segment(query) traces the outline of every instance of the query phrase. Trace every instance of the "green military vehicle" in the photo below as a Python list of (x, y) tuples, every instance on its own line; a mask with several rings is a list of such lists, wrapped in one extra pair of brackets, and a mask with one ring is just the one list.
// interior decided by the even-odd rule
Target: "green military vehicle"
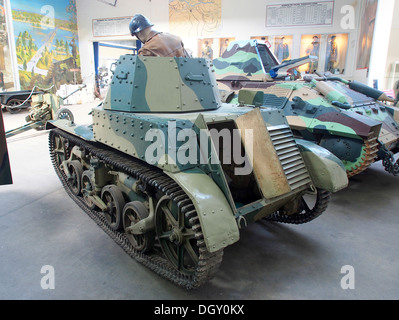
[(233, 42), (221, 57), (213, 61), (217, 80), (220, 88), (225, 95), (233, 103), (255, 99), (258, 105), (277, 108), (283, 112), (295, 135), (318, 144), (329, 150), (344, 162), (349, 177), (356, 175), (368, 168), (375, 161), (382, 160), (386, 170), (395, 175), (399, 173), (399, 162), (394, 160), (394, 154), (399, 151), (399, 109), (384, 102), (395, 102), (392, 98), (388, 97), (382, 92), (369, 87), (355, 81), (347, 81), (336, 76), (328, 75), (321, 77), (305, 76), (303, 80), (295, 68), (318, 58), (310, 56), (283, 62), (281, 65), (267, 45), (254, 40)]
[[(260, 219), (299, 224), (309, 222), (326, 210), (330, 194), (347, 187), (348, 181), (342, 162), (325, 149), (307, 141), (296, 141), (282, 112), (278, 110), (222, 103), (211, 63), (207, 59), (150, 57), (124, 55), (117, 61), (110, 87), (104, 102), (92, 110), (92, 126), (78, 125), (66, 119), (46, 122), (49, 133), (50, 152), (54, 167), (67, 192), (84, 211), (93, 219), (131, 256), (158, 274), (185, 288), (195, 288), (202, 285), (215, 275), (222, 260), (223, 249), (239, 240), (240, 229)], [(306, 202), (307, 194), (314, 195), (315, 203)]]

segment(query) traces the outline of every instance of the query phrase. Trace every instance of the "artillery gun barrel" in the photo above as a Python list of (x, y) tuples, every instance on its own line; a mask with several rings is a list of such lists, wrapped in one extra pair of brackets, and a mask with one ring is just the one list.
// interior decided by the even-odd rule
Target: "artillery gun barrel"
[(77, 92), (82, 90), (83, 89), (87, 87), (87, 86), (85, 83), (84, 85), (75, 90), (71, 93), (65, 97), (61, 97), (62, 100), (65, 100)]
[(20, 127), (5, 132), (5, 137), (8, 138), (32, 129), (39, 127), (42, 123), (43, 122), (39, 121), (37, 122), (31, 122), (24, 125)]
[(316, 88), (322, 94), (331, 102), (337, 102), (346, 106), (349, 106), (349, 103), (346, 97), (341, 93), (336, 90), (326, 82), (319, 81), (314, 78), (310, 79), (310, 77), (305, 77), (305, 81), (311, 82)]
[(348, 85), (350, 89), (363, 94), (378, 101), (382, 101), (395, 102), (396, 100), (395, 99), (388, 96), (383, 92), (377, 89), (371, 87), (360, 82), (353, 80), (355, 81), (350, 81), (343, 79), (339, 77), (330, 77), (326, 76), (317, 78), (314, 78), (310, 76), (306, 76), (305, 75), (304, 80), (308, 82), (317, 81), (339, 81)]
[(368, 86), (360, 82), (356, 81), (352, 81), (348, 84), (351, 89), (364, 94), (367, 96), (372, 98), (378, 101), (384, 101), (395, 102), (395, 99), (389, 97), (383, 92), (377, 89)]

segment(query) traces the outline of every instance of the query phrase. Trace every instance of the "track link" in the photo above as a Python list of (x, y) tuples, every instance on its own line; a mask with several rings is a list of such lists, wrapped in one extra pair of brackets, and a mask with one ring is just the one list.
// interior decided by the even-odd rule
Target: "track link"
[(377, 138), (374, 133), (369, 133), (369, 137), (365, 140), (364, 145), (364, 154), (361, 155), (361, 160), (355, 165), (346, 171), (349, 178), (354, 176), (362, 172), (371, 166), (375, 161), (377, 157), (378, 150), (379, 144), (378, 146)]
[(298, 225), (307, 223), (312, 221), (318, 217), (327, 209), (329, 202), (331, 198), (331, 194), (329, 191), (318, 189), (317, 192), (317, 197), (315, 205), (312, 209), (308, 208), (304, 202), (304, 207), (303, 212), (298, 213), (291, 215), (282, 215), (278, 211), (264, 218), (265, 220), (289, 224), (294, 224)]
[[(200, 287), (212, 278), (217, 272), (222, 261), (223, 255), (223, 250), (211, 253), (207, 250), (200, 225), (194, 205), (188, 196), (175, 181), (165, 174), (160, 169), (151, 166), (136, 159), (100, 144), (86, 141), (63, 131), (59, 129), (53, 129), (49, 134), (49, 145), (51, 158), (55, 171), (62, 183), (67, 193), (87, 215), (127, 253), (131, 257), (164, 278), (179, 286), (189, 289), (194, 289)], [(85, 153), (97, 158), (111, 166), (116, 170), (123, 172), (157, 189), (167, 195), (181, 207), (182, 212), (189, 220), (192, 228), (196, 233), (195, 237), (199, 251), (199, 260), (195, 271), (193, 275), (187, 275), (180, 272), (172, 266), (159, 248), (145, 254), (139, 252), (133, 247), (124, 233), (112, 229), (100, 211), (89, 209), (82, 197), (75, 196), (71, 190), (71, 187), (63, 171), (58, 165), (56, 159), (56, 155), (54, 151), (56, 134), (68, 140), (68, 150), (71, 150), (73, 146), (79, 146)]]

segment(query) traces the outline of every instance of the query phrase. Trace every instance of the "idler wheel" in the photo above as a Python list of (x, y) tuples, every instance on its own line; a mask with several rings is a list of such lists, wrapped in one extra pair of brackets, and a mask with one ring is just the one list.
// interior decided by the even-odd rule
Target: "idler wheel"
[(57, 134), (55, 134), (54, 137), (54, 148), (53, 153), (54, 151), (56, 165), (60, 168), (61, 168), (62, 163), (67, 159), (68, 141), (64, 138)]

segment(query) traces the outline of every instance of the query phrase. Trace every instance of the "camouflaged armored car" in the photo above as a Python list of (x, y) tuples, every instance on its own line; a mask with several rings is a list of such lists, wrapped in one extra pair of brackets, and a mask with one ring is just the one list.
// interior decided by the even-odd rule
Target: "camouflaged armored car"
[(394, 156), (399, 150), (399, 109), (392, 104), (395, 100), (382, 92), (355, 81), (348, 81), (330, 74), (325, 76), (306, 76), (302, 79), (296, 68), (318, 58), (309, 56), (280, 63), (266, 44), (252, 40), (232, 42), (228, 48), (221, 57), (213, 61), (217, 80), (221, 91), (234, 103), (251, 101), (255, 104), (265, 107), (272, 107), (282, 111), (295, 135), (323, 146), (343, 161), (349, 178), (363, 171), (376, 161), (382, 160), (386, 170), (395, 175), (399, 173), (399, 162), (394, 160)]
[[(222, 260), (223, 249), (239, 241), (240, 229), (260, 219), (299, 224), (311, 221), (326, 210), (331, 193), (346, 188), (348, 181), (342, 162), (325, 149), (307, 141), (296, 141), (284, 115), (280, 110), (222, 103), (215, 77), (210, 61), (196, 58), (171, 58), (124, 55), (116, 62), (110, 87), (104, 102), (92, 109), (92, 125), (78, 125), (66, 119), (48, 122), (50, 151), (55, 170), (65, 187), (66, 191), (84, 211), (116, 241), (131, 256), (158, 274), (183, 287), (195, 288), (203, 284), (215, 275)], [(307, 195), (313, 195), (314, 203), (307, 202)]]

